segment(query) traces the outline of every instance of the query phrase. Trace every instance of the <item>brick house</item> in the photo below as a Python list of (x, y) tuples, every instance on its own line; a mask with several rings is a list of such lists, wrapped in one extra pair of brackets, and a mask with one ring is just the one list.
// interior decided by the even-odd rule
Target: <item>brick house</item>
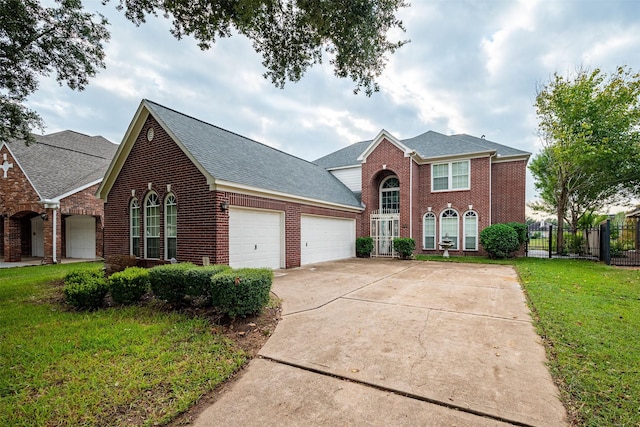
[(105, 256), (130, 254), (152, 263), (173, 258), (198, 264), (219, 263), (235, 266), (267, 266), (273, 268), (291, 268), (306, 264), (355, 256), (355, 236), (373, 235), (376, 240), (375, 256), (392, 256), (391, 238), (411, 236), (420, 243), (418, 252), (436, 253), (442, 235), (456, 239), (455, 253), (480, 254), (477, 239), (478, 231), (494, 222), (525, 221), (525, 167), (530, 154), (481, 139), (465, 135), (447, 136), (431, 132), (401, 142), (384, 130), (373, 140), (354, 144), (311, 163), (144, 99), (140, 105), (97, 192), (105, 204)]
[(3, 142), (0, 146), (0, 244), (0, 256), (7, 262), (21, 261), (23, 257), (41, 257), (43, 263), (56, 263), (62, 258), (94, 258), (102, 256), (103, 203), (94, 195), (118, 146), (99, 136), (89, 136), (71, 131), (63, 131), (49, 135), (35, 136), (36, 142), (28, 146), (22, 141)]

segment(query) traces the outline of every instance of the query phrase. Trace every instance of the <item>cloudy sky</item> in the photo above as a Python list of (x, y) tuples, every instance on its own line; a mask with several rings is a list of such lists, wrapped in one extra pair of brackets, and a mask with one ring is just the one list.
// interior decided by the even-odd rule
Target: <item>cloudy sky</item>
[[(169, 21), (152, 17), (142, 27), (136, 27), (115, 10), (116, 0), (105, 6), (96, 1), (85, 1), (87, 10), (102, 12), (109, 20), (112, 38), (106, 49), (106, 66), (84, 92), (74, 92), (50, 79), (43, 80), (39, 91), (30, 98), (29, 105), (42, 115), (47, 125), (45, 133), (68, 129), (92, 135), (101, 135), (116, 143), (120, 142), (142, 98), (146, 98), (171, 108), (309, 160), (313, 160), (352, 143), (373, 138), (383, 128), (402, 140), (431, 130), (446, 134), (467, 133), (534, 153), (539, 151), (540, 143), (536, 135), (537, 121), (533, 105), (537, 88), (550, 80), (554, 72), (567, 75), (582, 67), (612, 72), (621, 64), (640, 72), (640, 0), (416, 0), (399, 14), (408, 31), (402, 37), (412, 40), (393, 55), (379, 81), (382, 90), (371, 97), (353, 94), (353, 83), (335, 78), (329, 65), (315, 67), (298, 83), (290, 83), (283, 89), (277, 89), (262, 77), (261, 57), (253, 51), (250, 41), (239, 36), (220, 40), (209, 51), (201, 51), (192, 39), (175, 40), (169, 33)], [(529, 175), (527, 201), (535, 198), (533, 182)]]

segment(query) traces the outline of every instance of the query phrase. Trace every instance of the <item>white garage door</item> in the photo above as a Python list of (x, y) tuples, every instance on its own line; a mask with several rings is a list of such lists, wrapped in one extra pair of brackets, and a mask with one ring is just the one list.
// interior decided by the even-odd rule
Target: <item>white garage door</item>
[(66, 232), (66, 257), (71, 258), (77, 258), (94, 259), (96, 252), (96, 224), (94, 216), (74, 215), (66, 218), (65, 222)]
[(333, 218), (301, 215), (301, 265), (319, 262), (355, 257), (355, 220), (349, 219)]
[(283, 213), (279, 212), (230, 208), (229, 213), (229, 265), (235, 268), (242, 267), (267, 267), (275, 269), (284, 267), (283, 262)]

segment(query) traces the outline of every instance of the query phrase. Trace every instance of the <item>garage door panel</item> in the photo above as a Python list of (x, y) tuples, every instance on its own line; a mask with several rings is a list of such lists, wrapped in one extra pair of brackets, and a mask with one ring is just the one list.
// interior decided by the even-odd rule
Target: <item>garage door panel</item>
[(244, 267), (259, 267), (282, 268), (282, 213), (278, 212), (230, 208), (229, 213), (229, 263), (233, 268)]
[(91, 216), (77, 215), (66, 217), (65, 223), (66, 231), (66, 256), (69, 258), (82, 258), (91, 259), (95, 258), (96, 250), (96, 237), (95, 232), (96, 222), (95, 217)]
[(301, 218), (301, 264), (307, 264), (334, 260), (348, 258), (355, 256), (355, 220), (340, 218), (309, 216), (303, 215)]

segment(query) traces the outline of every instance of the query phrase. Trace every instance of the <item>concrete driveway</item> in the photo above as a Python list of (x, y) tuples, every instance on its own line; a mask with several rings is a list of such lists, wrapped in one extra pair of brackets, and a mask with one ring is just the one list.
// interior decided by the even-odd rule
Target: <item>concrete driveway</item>
[(283, 301), (283, 317), (275, 332), (238, 381), (195, 421), (195, 426), (299, 426), (303, 425), (444, 426), (566, 426), (566, 413), (545, 364), (544, 348), (533, 327), (528, 309), (514, 270), (508, 266), (369, 259), (351, 259), (277, 271), (273, 290)]

